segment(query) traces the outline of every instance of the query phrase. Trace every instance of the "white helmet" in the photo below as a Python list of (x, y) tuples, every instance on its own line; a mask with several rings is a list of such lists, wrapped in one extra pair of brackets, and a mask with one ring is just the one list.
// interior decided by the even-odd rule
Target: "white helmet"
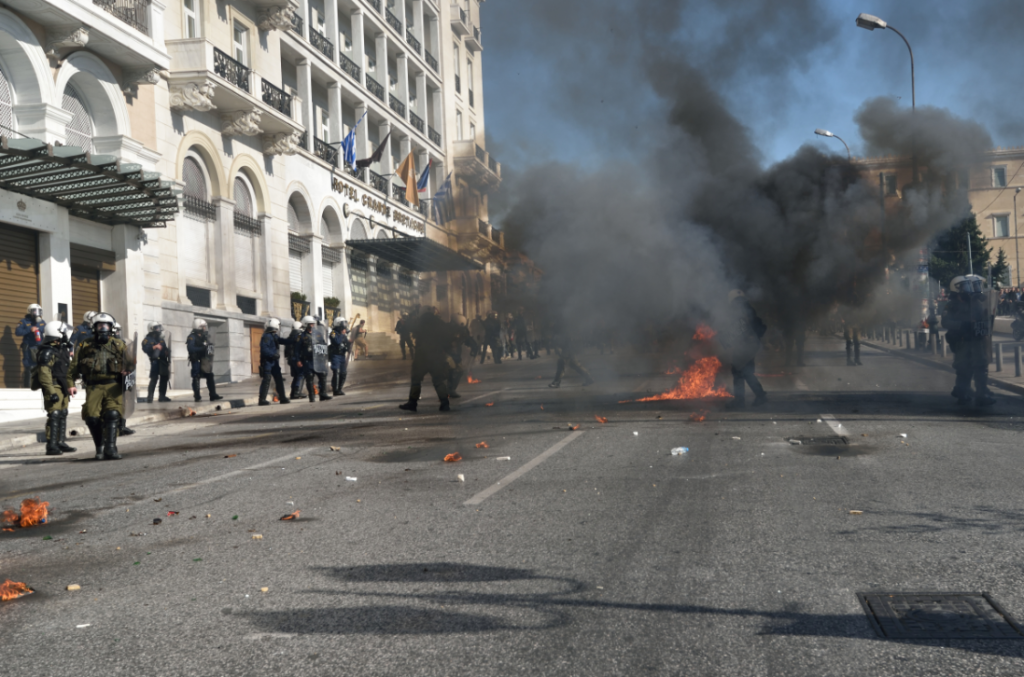
[(38, 304), (30, 304), (28, 307), (28, 314), (38, 318), (42, 316), (42, 307)]
[(453, 320), (456, 325), (462, 327), (466, 327), (467, 323), (466, 317), (460, 314), (453, 315)]
[(51, 340), (60, 339), (65, 337), (65, 329), (66, 325), (61, 321), (55, 320), (46, 323), (43, 333), (45, 343)]
[(317, 320), (311, 316), (306, 316), (302, 318), (301, 323), (302, 326), (306, 326), (312, 324), (314, 325), (317, 324)]
[(149, 333), (153, 332), (155, 327), (158, 324), (154, 322), (149, 322), (147, 325), (147, 332), (150, 332)]
[(62, 322), (62, 331), (66, 339), (69, 341), (74, 332), (74, 328), (67, 324)]
[(343, 317), (336, 317), (333, 322), (333, 326), (335, 329), (342, 328), (347, 328), (347, 320)]
[(292, 330), (294, 331), (303, 329), (302, 328), (302, 323), (298, 321), (293, 321), (292, 326)]
[(120, 331), (122, 328), (120, 324), (120, 323), (115, 320), (113, 327), (114, 331)]
[(195, 318), (192, 325), (193, 330), (208, 330), (208, 325), (206, 321), (200, 318)]
[(279, 319), (275, 318), (271, 318), (267, 320), (265, 325), (265, 329), (277, 332), (281, 328), (281, 323)]
[(729, 292), (728, 296), (728, 300), (730, 303), (738, 298), (746, 298), (745, 294), (742, 290), (738, 289), (734, 289)]
[(99, 312), (91, 310), (84, 313), (83, 322), (88, 325), (91, 326), (95, 317)]
[(966, 276), (956, 276), (950, 283), (950, 290), (955, 292), (970, 293), (979, 293), (984, 291), (985, 280), (980, 276), (976, 275), (968, 275)]

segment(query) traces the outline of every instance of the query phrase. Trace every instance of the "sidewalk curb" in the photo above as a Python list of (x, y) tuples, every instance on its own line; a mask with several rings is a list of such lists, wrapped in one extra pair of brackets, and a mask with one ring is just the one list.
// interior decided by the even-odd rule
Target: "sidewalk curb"
[[(259, 398), (257, 395), (244, 398), (234, 398), (226, 397), (220, 401), (206, 404), (182, 402), (178, 408), (159, 411), (149, 414), (132, 416), (129, 423), (133, 426), (162, 421), (183, 418), (191, 418), (191, 414), (182, 415), (182, 410), (193, 410), (196, 416), (214, 412), (257, 406)], [(15, 436), (0, 440), (0, 452), (12, 451), (33, 445), (45, 443), (45, 418), (40, 418), (40, 432)], [(79, 440), (89, 441), (91, 437), (86, 425), (68, 429), (68, 442)], [(402, 385), (406, 380), (372, 380), (360, 383), (355, 389), (361, 389), (368, 386), (393, 385)], [(296, 403), (306, 401), (301, 398)]]
[[(861, 340), (861, 344), (925, 365), (955, 373), (954, 369), (950, 366), (944, 363), (929, 358), (916, 355), (905, 349), (896, 349), (884, 347), (873, 342)], [(1020, 395), (1024, 395), (1024, 386), (1010, 383), (989, 375), (989, 385)]]

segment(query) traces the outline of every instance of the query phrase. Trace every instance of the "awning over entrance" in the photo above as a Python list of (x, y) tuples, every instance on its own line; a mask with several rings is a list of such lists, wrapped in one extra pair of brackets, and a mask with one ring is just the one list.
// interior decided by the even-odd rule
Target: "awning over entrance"
[(54, 146), (35, 139), (22, 139), (0, 136), (0, 188), (54, 203), (66, 208), (75, 216), (112, 225), (125, 224), (141, 227), (164, 227), (166, 221), (174, 219), (179, 210), (179, 193), (170, 181), (161, 181), (159, 173), (144, 171), (139, 164), (122, 163), (113, 155), (93, 155), (75, 146)]
[(430, 272), (480, 270), (485, 267), (481, 263), (425, 237), (415, 238), (406, 237), (394, 239), (371, 239), (346, 241), (346, 245), (360, 251), (416, 272)]

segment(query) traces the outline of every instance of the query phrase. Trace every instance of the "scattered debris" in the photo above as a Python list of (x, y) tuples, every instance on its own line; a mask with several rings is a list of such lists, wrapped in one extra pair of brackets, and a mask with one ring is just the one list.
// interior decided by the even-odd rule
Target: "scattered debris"
[(540, 409), (543, 410), (544, 410), (544, 405), (540, 405)]
[(478, 379), (475, 379), (471, 374), (467, 376), (467, 383), (470, 384), (476, 384), (482, 382)]
[(260, 589), (261, 593), (265, 593), (269, 592), (269, 588), (267, 587), (263, 587)]
[(157, 498), (153, 499), (155, 503), (156, 502), (161, 502), (162, 500), (162, 496), (161, 498)]
[(295, 460), (301, 460), (301, 458), (302, 457), (299, 456), (295, 457)]
[(638, 431), (634, 431), (633, 434), (634, 436), (638, 436), (639, 435)]
[(705, 421), (707, 412), (694, 412), (689, 415), (689, 420), (692, 422), (701, 422)]
[(688, 447), (678, 447), (671, 449), (671, 456), (680, 456), (688, 453), (689, 449)]
[(206, 517), (207, 519), (211, 518), (212, 515), (208, 513), (207, 512)]
[(788, 440), (791, 445), (803, 446), (802, 445), (802, 441), (798, 439), (790, 439)]
[(596, 415), (594, 417), (597, 422), (602, 424), (606, 424), (608, 422), (608, 418)]
[(500, 461), (510, 461), (512, 457), (508, 456), (499, 456), (501, 457), (497, 457), (493, 460)]
[(5, 580), (4, 584), (0, 584), (0, 601), (10, 601), (35, 592), (24, 583), (9, 580)]
[(464, 474), (458, 474), (457, 477), (458, 481), (461, 482), (465, 482), (465, 478)]
[(37, 498), (33, 499), (27, 498), (21, 502), (21, 512), (20, 516), (15, 511), (7, 510), (3, 511), (0, 515), (0, 524), (9, 525), (13, 527), (17, 527), (26, 528), (46, 523), (48, 515), (49, 502), (42, 502)]
[(153, 524), (156, 525), (158, 525), (162, 523), (162, 519), (160, 518), (154, 518), (153, 520)]
[(489, 448), (489, 446), (486, 441), (482, 441), (482, 442), (475, 444), (475, 448), (479, 449), (483, 448), (485, 449)]
[(202, 558), (195, 558), (194, 557), (193, 562), (198, 562), (202, 561)]
[(253, 534), (251, 538), (253, 540), (263, 540), (263, 538), (262, 534)]
[(851, 515), (862, 515), (864, 511), (858, 510), (850, 510), (849, 513)]
[(239, 516), (238, 515), (234, 515), (231, 519), (234, 521), (237, 521)]
[(333, 451), (341, 451), (341, 447), (334, 446), (330, 446), (330, 450)]
[(237, 452), (236, 454), (233, 454), (225, 455), (224, 458), (233, 458), (238, 456)]
[(168, 511), (167, 514), (167, 516), (174, 516), (179, 514), (179, 511)]
[(818, 423), (822, 423), (822, 419), (818, 418), (816, 422)]
[(298, 519), (299, 515), (301, 511), (297, 510), (293, 512), (280, 518), (281, 521), (289, 521)]
[(48, 536), (44, 536), (42, 540), (51, 540), (54, 538), (50, 535), (46, 535)]
[(66, 590), (71, 591), (77, 591), (81, 590), (81, 586), (78, 584), (71, 584), (66, 587)]
[(492, 402), (490, 403), (486, 403), (485, 406), (488, 407), (492, 407), (496, 404)]
[(902, 438), (907, 438), (907, 434), (905, 433), (901, 433), (899, 436)]
[(357, 481), (357, 479), (356, 477), (352, 477), (346, 476), (345, 480), (355, 482)]
[(76, 625), (76, 628), (79, 629), (90, 627), (92, 625), (89, 623), (85, 623), (87, 624), (82, 624)]
[(446, 455), (443, 459), (445, 463), (452, 463), (459, 462), (464, 459), (459, 453), (455, 452), (456, 453), (451, 453)]

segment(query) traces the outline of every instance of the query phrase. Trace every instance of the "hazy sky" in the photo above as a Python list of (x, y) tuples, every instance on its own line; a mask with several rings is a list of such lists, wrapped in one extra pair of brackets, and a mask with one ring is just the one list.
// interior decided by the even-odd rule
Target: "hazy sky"
[(483, 5), (482, 30), (487, 126), (494, 154), (510, 168), (524, 169), (532, 160), (556, 159), (590, 166), (613, 158), (638, 144), (658, 144), (643, 131), (650, 117), (664, 114), (643, 65), (665, 48), (700, 70), (752, 136), (766, 164), (784, 159), (805, 143), (842, 153), (842, 143), (813, 136), (815, 127), (827, 128), (847, 140), (855, 156), (868, 152), (853, 120), (858, 107), (873, 96), (893, 96), (909, 108), (911, 95), (909, 54), (901, 38), (891, 30), (869, 32), (854, 25), (860, 11), (878, 15), (904, 33), (914, 49), (918, 104), (938, 106), (981, 123), (1000, 146), (1024, 145), (1024, 74), (1021, 39), (1024, 34), (1024, 0), (900, 0), (721, 0), (714, 2), (691, 0), (490, 0)]

